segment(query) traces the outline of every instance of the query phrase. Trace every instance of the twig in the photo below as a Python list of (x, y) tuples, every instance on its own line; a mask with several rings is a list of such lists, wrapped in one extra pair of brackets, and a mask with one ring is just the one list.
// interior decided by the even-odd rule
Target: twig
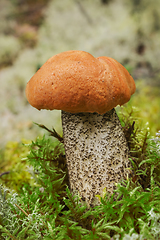
[(15, 203), (16, 206), (28, 217), (28, 215), (20, 206)]
[(87, 20), (89, 24), (93, 24), (93, 20), (92, 19), (89, 15), (86, 10), (83, 6), (81, 2), (78, 0), (76, 0), (76, 2), (80, 10)]
[(17, 238), (16, 238), (13, 236), (12, 236), (10, 232), (3, 228), (3, 231), (8, 234), (8, 236), (14, 240), (17, 240)]
[(10, 172), (11, 171), (7, 171), (2, 173), (1, 172), (0, 177), (6, 174), (9, 174)]
[(35, 123), (33, 124), (35, 124), (39, 126), (39, 127), (44, 129), (48, 131), (50, 134), (50, 136), (52, 136), (56, 138), (62, 143), (64, 143), (63, 138), (64, 137), (62, 137), (56, 132), (54, 128), (53, 129), (53, 130), (48, 129), (47, 127), (41, 124)]

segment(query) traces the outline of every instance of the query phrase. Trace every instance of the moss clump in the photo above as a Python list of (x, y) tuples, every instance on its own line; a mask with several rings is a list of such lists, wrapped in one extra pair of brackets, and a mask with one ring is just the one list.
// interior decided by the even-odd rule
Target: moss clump
[(32, 185), (34, 182), (31, 178), (31, 176), (28, 170), (28, 166), (25, 159), (28, 154), (29, 148), (23, 143), (29, 143), (29, 140), (28, 142), (24, 140), (23, 142), (8, 142), (4, 150), (1, 149), (0, 154), (0, 182), (6, 186), (7, 187), (17, 192), (19, 192), (22, 187), (25, 183), (28, 183)]
[[(132, 116), (135, 119), (139, 119), (139, 122), (141, 126), (145, 126), (146, 122), (147, 123), (150, 130), (149, 130), (151, 135), (155, 136), (155, 134), (159, 131), (160, 127), (160, 120), (159, 122), (160, 116), (160, 110), (159, 112), (160, 106), (160, 99), (159, 95), (160, 89), (158, 85), (156, 86), (150, 84), (145, 80), (140, 80), (136, 82), (136, 84), (137, 90), (133, 98), (132, 97), (130, 101), (126, 106), (128, 107), (125, 109), (129, 109), (133, 108), (130, 106), (137, 106), (139, 107), (134, 107), (134, 112), (133, 110)], [(155, 83), (154, 79), (152, 79), (152, 83), (154, 84)]]
[(150, 130), (147, 123), (145, 125), (140, 119), (142, 118), (137, 118), (135, 117), (136, 113), (134, 108), (130, 108), (130, 107), (127, 108), (123, 107), (121, 113), (119, 114), (121, 119), (121, 123), (128, 143), (129, 151), (129, 156), (133, 166), (132, 177), (132, 181), (137, 182), (135, 183), (140, 183), (144, 190), (148, 187), (150, 187), (150, 183), (151, 173), (154, 173), (154, 178), (157, 184), (159, 184), (160, 183), (160, 179), (159, 175), (160, 171), (160, 162), (159, 149), (157, 141), (158, 141), (159, 137), (155, 138), (151, 136), (150, 131)]

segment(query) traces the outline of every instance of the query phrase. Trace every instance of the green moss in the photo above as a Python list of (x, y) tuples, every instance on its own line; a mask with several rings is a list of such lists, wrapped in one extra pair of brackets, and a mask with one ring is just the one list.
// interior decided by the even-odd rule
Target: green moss
[(25, 141), (21, 142), (8, 142), (4, 150), (1, 150), (0, 157), (0, 173), (1, 171), (0, 183), (5, 184), (5, 186), (17, 192), (19, 192), (22, 187), (24, 183), (28, 183), (32, 184), (34, 182), (33, 181), (30, 174), (28, 170), (28, 167), (26, 163), (26, 160), (21, 160), (24, 158), (28, 155), (29, 148), (26, 148), (28, 147), (23, 145), (28, 141), (23, 140)]
[(122, 127), (128, 143), (129, 151), (129, 156), (132, 163), (133, 168), (132, 171), (132, 181), (137, 184), (139, 183), (144, 190), (149, 187), (151, 186), (150, 179), (151, 181), (151, 175), (154, 174), (154, 181), (155, 179), (157, 185), (159, 186), (160, 182), (160, 177), (159, 179), (160, 173), (160, 158), (159, 153), (160, 149), (159, 146), (160, 138), (158, 137), (155, 138), (151, 137), (150, 128), (149, 130), (148, 124), (144, 124), (144, 120), (143, 123), (140, 118), (135, 117), (136, 113), (133, 107), (127, 107), (129, 108), (122, 107), (121, 109), (121, 113), (119, 113), (119, 116), (121, 120)]
[(160, 106), (160, 102), (159, 91), (160, 91), (159, 87), (155, 87), (149, 84), (144, 80), (140, 80), (136, 82), (137, 89), (136, 92), (133, 96), (128, 104), (126, 105), (128, 109), (131, 109), (133, 105), (134, 107), (135, 105), (134, 109), (133, 116), (135, 119), (139, 119), (141, 123), (141, 126), (146, 124), (147, 123), (150, 130), (149, 130), (151, 135), (155, 136), (156, 132), (158, 132), (160, 129), (160, 120), (159, 122), (160, 116), (160, 110), (159, 112)]

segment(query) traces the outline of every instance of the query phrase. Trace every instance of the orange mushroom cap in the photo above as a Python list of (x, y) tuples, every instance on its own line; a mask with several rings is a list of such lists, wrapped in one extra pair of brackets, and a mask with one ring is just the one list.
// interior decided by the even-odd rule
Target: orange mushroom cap
[(51, 57), (34, 75), (27, 84), (26, 91), (26, 95), (29, 103), (34, 107), (38, 109), (47, 109), (51, 110), (56, 109), (72, 113), (85, 112), (95, 112), (102, 114), (110, 110), (118, 105), (122, 105), (127, 102), (128, 102), (131, 96), (135, 91), (135, 84), (133, 79), (127, 70), (117, 61), (109, 57), (100, 57), (96, 58), (84, 51), (66, 51)]

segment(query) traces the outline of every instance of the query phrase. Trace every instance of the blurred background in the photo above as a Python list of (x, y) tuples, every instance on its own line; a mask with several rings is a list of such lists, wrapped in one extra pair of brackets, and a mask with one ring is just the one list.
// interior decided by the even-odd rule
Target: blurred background
[(39, 111), (30, 106), (27, 101), (25, 95), (25, 88), (27, 83), (37, 70), (44, 63), (52, 56), (58, 53), (69, 50), (83, 50), (89, 52), (96, 57), (101, 56), (108, 56), (114, 58), (126, 67), (135, 80), (137, 87), (136, 93), (132, 97), (127, 107), (133, 106), (135, 113), (135, 117), (140, 118), (144, 124), (148, 122), (151, 134), (154, 135), (160, 128), (160, 0), (54, 0), (0, 0), (0, 148), (4, 146), (9, 141), (19, 141), (22, 139), (35, 139), (36, 136), (45, 132), (32, 123), (35, 122), (46, 125), (49, 128), (54, 127), (57, 131), (61, 133), (61, 128), (60, 111)]

